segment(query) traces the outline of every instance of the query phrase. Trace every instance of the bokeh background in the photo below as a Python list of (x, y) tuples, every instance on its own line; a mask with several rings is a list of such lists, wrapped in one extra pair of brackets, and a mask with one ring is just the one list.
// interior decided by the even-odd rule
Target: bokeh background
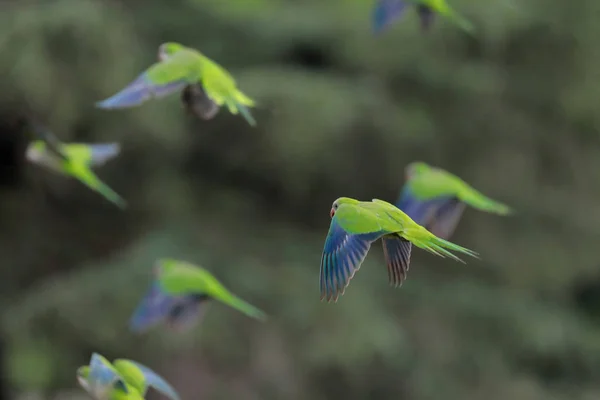
[[(169, 379), (185, 399), (235, 399), (590, 400), (600, 398), (600, 105), (599, 2), (552, 0), (455, 0), (451, 3), (479, 28), (475, 38), (439, 19), (429, 35), (421, 34), (414, 11), (381, 36), (373, 36), (370, 25), (373, 0), (43, 0), (0, 1), (0, 230), (1, 382), (2, 399), (87, 399), (73, 374), (96, 350), (110, 359), (126, 356), (148, 364)], [(419, 159), (455, 172), (484, 193), (516, 208), (516, 216), (504, 218), (468, 209), (452, 240), (482, 254), (464, 265), (415, 250), (408, 279), (400, 290), (389, 287), (380, 245), (376, 245), (338, 304), (319, 302), (319, 263), (332, 201), (339, 196), (395, 201), (403, 181), (405, 164)], [(110, 112), (94, 108), (94, 102), (114, 94), (155, 60), (159, 43), (175, 40), (199, 49), (231, 71), (245, 92), (259, 101), (257, 129), (223, 110), (213, 121), (199, 121), (184, 113), (177, 95), (136, 109)], [(205, 266), (235, 293), (265, 310), (271, 319), (263, 325), (220, 304), (212, 304), (202, 326), (178, 335), (160, 327), (140, 337), (127, 332), (127, 320), (150, 282), (153, 261), (159, 257), (179, 258)], [(40, 119), (64, 141), (121, 141), (123, 153), (98, 171), (102, 178), (129, 201), (130, 208), (124, 213), (78, 183), (24, 163), (23, 152), (28, 140), (18, 123), (25, 115)]]

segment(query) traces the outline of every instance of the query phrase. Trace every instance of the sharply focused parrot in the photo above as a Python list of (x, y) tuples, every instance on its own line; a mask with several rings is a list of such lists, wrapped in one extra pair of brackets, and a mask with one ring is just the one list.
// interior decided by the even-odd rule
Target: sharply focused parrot
[(422, 225), (438, 237), (448, 239), (454, 231), (466, 206), (469, 205), (480, 210), (503, 215), (509, 215), (512, 211), (508, 206), (486, 197), (458, 177), (444, 170), (430, 166), (423, 162), (414, 162), (405, 167), (406, 181), (396, 205), (416, 222)]
[(77, 378), (80, 385), (96, 400), (143, 400), (149, 387), (152, 387), (172, 400), (180, 400), (179, 395), (164, 379), (149, 368), (137, 362), (125, 359), (117, 359), (112, 364), (105, 358), (99, 354), (93, 352), (89, 365), (79, 367), (77, 371)]
[(232, 114), (240, 114), (254, 127), (256, 123), (248, 108), (255, 106), (255, 102), (239, 90), (233, 77), (221, 66), (198, 51), (174, 42), (168, 42), (160, 45), (158, 52), (159, 62), (155, 63), (142, 73), (131, 83), (115, 95), (98, 103), (98, 107), (108, 109), (135, 107), (152, 98), (160, 98), (176, 92), (181, 92), (181, 98), (187, 109), (201, 118), (208, 120), (214, 117), (221, 106), (226, 105)]
[(446, 0), (375, 0), (375, 5), (372, 16), (373, 20), (373, 29), (377, 34), (387, 28), (391, 23), (400, 18), (409, 6), (415, 6), (419, 17), (422, 30), (427, 31), (431, 26), (434, 20), (436, 14), (446, 17), (458, 26), (469, 33), (473, 33), (475, 29), (471, 22), (463, 17), (450, 7)]
[(26, 159), (30, 162), (50, 169), (61, 174), (76, 178), (84, 184), (121, 208), (127, 207), (126, 201), (122, 198), (107, 185), (99, 179), (92, 169), (102, 165), (119, 154), (121, 146), (117, 143), (102, 143), (94, 144), (72, 143), (68, 144), (60, 142), (53, 133), (38, 125), (31, 124), (31, 130), (42, 140), (35, 140), (30, 143), (26, 151)]
[(410, 217), (390, 203), (377, 199), (367, 202), (345, 197), (341, 197), (334, 201), (330, 212), (331, 220), (329, 232), (326, 238), (320, 266), (320, 282), (321, 300), (336, 301), (344, 292), (350, 281), (363, 262), (373, 242), (381, 238), (388, 271), (389, 283), (397, 287), (406, 279), (409, 267), (412, 244), (441, 257), (446, 256), (460, 262), (464, 262), (446, 249), (448, 249), (477, 258), (477, 253), (448, 241), (437, 237), (415, 222)]
[(130, 321), (130, 329), (136, 332), (142, 332), (161, 322), (165, 322), (173, 330), (184, 330), (190, 328), (200, 319), (208, 300), (215, 299), (224, 303), (251, 317), (263, 320), (267, 318), (265, 313), (229, 292), (215, 277), (206, 270), (186, 262), (169, 259), (159, 259), (155, 269), (155, 279), (150, 288), (135, 311)]

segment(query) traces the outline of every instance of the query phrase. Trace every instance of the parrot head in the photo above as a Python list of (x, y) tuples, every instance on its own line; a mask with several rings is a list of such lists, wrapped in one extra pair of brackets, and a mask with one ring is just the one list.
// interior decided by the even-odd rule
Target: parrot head
[(358, 200), (346, 197), (340, 197), (333, 202), (332, 207), (330, 211), (330, 216), (332, 219), (334, 215), (340, 205), (345, 204), (356, 204), (360, 202)]
[(409, 180), (417, 175), (430, 169), (431, 167), (427, 164), (423, 162), (418, 161), (408, 164), (405, 170), (406, 179)]
[(165, 61), (171, 57), (172, 55), (181, 50), (185, 47), (184, 46), (178, 43), (174, 42), (167, 42), (160, 45), (158, 51), (158, 59), (161, 61)]

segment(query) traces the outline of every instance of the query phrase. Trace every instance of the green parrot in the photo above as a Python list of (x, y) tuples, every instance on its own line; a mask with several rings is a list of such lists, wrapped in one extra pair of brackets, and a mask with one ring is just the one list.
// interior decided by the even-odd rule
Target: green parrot
[(124, 108), (137, 106), (152, 98), (160, 98), (176, 92), (181, 92), (181, 98), (187, 109), (202, 118), (208, 120), (214, 118), (221, 106), (226, 105), (232, 114), (240, 114), (254, 127), (256, 123), (247, 107), (255, 107), (255, 101), (247, 96), (239, 90), (233, 77), (221, 66), (198, 51), (174, 42), (168, 42), (160, 45), (158, 52), (159, 62), (152, 65), (121, 91), (109, 98), (97, 103), (98, 107), (106, 109)]
[(77, 371), (77, 378), (80, 385), (96, 400), (143, 400), (149, 387), (152, 387), (172, 400), (180, 400), (179, 395), (164, 379), (149, 368), (132, 360), (118, 359), (111, 364), (106, 358), (97, 353), (93, 353), (89, 365), (79, 367)]
[(130, 322), (130, 329), (135, 332), (141, 332), (161, 322), (166, 322), (167, 326), (175, 330), (184, 330), (190, 327), (199, 320), (205, 308), (201, 306), (211, 299), (216, 299), (251, 317), (262, 320), (266, 319), (265, 313), (232, 294), (210, 273), (206, 270), (186, 262), (169, 259), (159, 259), (155, 269), (155, 280), (134, 312)]
[(400, 18), (409, 6), (415, 6), (419, 16), (422, 31), (426, 31), (430, 29), (436, 13), (448, 19), (467, 32), (472, 33), (475, 31), (473, 24), (456, 12), (447, 2), (447, 0), (375, 0), (375, 6), (373, 12), (373, 29), (375, 33), (380, 33), (394, 21)]
[(467, 204), (479, 210), (502, 215), (512, 214), (512, 209), (506, 205), (491, 199), (474, 189), (460, 178), (442, 169), (433, 167), (423, 162), (414, 162), (405, 167), (406, 181), (396, 205), (416, 222), (424, 226), (437, 236), (447, 239), (452, 235)]
[(32, 123), (31, 130), (43, 140), (33, 140), (28, 146), (26, 153), (26, 159), (30, 162), (47, 168), (61, 174), (73, 177), (115, 204), (122, 209), (127, 206), (126, 201), (99, 179), (97, 175), (93, 172), (92, 168), (102, 165), (119, 154), (121, 146), (117, 143), (102, 143), (94, 144), (72, 143), (68, 144), (60, 142), (53, 133), (38, 125)]
[(451, 258), (460, 262), (464, 262), (447, 249), (478, 258), (478, 254), (468, 249), (437, 237), (415, 222), (410, 217), (390, 203), (377, 199), (367, 202), (345, 197), (334, 200), (330, 213), (331, 219), (329, 232), (326, 238), (320, 266), (320, 282), (321, 300), (336, 301), (344, 292), (350, 281), (363, 262), (373, 242), (381, 238), (388, 271), (389, 283), (397, 287), (405, 280), (408, 272), (412, 245), (416, 246), (438, 256)]

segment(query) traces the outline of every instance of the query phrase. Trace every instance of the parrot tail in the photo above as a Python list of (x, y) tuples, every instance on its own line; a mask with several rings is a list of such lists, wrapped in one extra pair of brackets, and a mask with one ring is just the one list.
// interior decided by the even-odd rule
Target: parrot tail
[(252, 127), (256, 126), (256, 121), (253, 117), (248, 107), (252, 107), (255, 106), (255, 101), (245, 95), (241, 91), (237, 90), (232, 94), (224, 99), (227, 106), (229, 110), (232, 114), (236, 114), (239, 112), (244, 118)]
[(450, 250), (470, 256), (475, 258), (479, 258), (477, 253), (471, 250), (436, 236), (424, 228), (420, 226), (417, 228), (409, 228), (402, 232), (401, 236), (410, 241), (416, 246), (431, 253), (444, 258), (447, 257), (459, 262), (464, 263), (464, 261), (449, 251)]
[(267, 319), (266, 313), (234, 295), (230, 295), (224, 300), (227, 304), (250, 317), (263, 321)]
[(73, 171), (73, 175), (79, 180), (91, 189), (97, 192), (120, 208), (124, 210), (127, 206), (126, 201), (118, 194), (107, 185), (98, 178), (90, 169), (85, 166), (81, 167)]
[(473, 207), (482, 211), (494, 213), (501, 215), (508, 215), (513, 213), (513, 210), (508, 206), (502, 203), (496, 201), (486, 196), (481, 193), (474, 190), (470, 190), (465, 196), (461, 196), (461, 200)]

